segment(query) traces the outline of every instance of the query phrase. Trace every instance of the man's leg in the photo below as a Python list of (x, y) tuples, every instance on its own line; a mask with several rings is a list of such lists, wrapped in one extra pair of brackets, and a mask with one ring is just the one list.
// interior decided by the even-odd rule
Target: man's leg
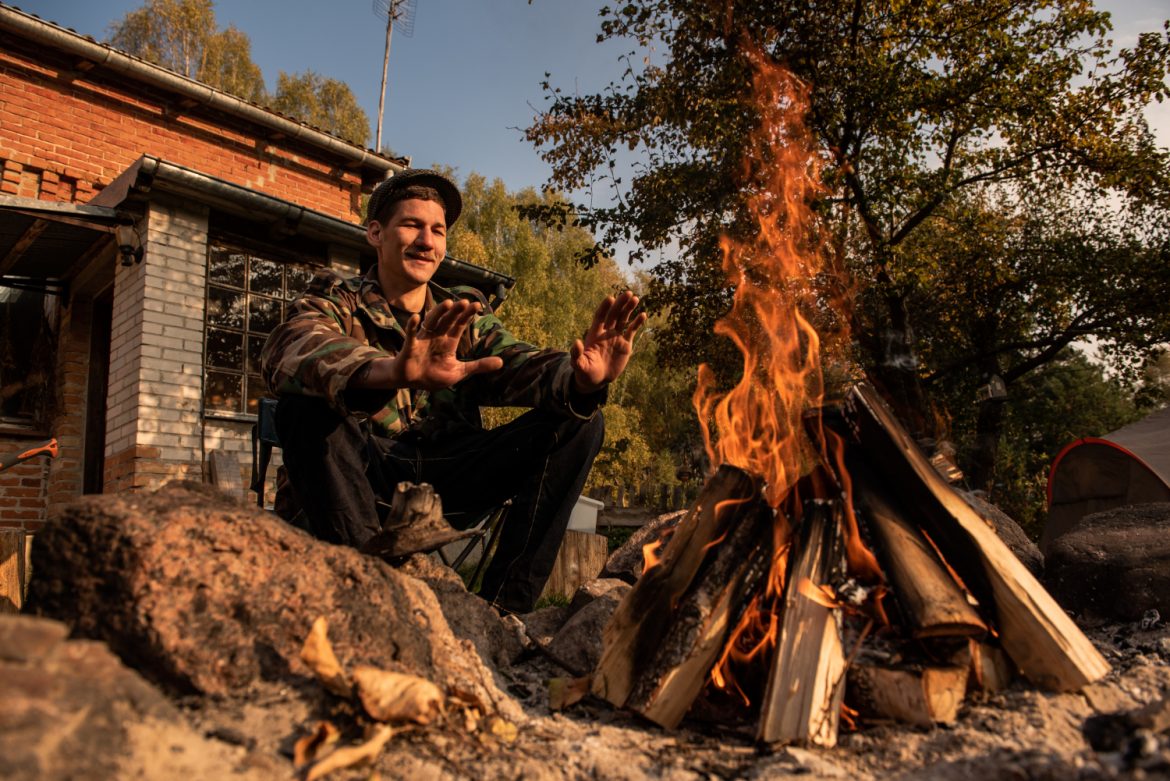
[[(326, 541), (358, 547), (381, 529), (376, 502), (377, 497), (368, 473), (369, 459), (368, 431), (357, 419), (340, 415), (320, 399), (295, 395), (282, 396), (276, 411), (275, 420), (284, 462), (293, 491), (308, 519), (311, 534)], [(393, 469), (393, 463), (382, 463), (383, 469)], [(390, 476), (397, 483), (398, 476)]]
[(484, 576), (480, 595), (502, 608), (515, 612), (531, 611), (550, 574), (574, 506), (604, 438), (604, 423), (600, 412), (588, 420), (565, 418), (534, 409), (509, 424), (435, 446), (420, 445), (418, 480), (433, 484), (443, 500), (444, 513), (455, 527), (465, 527), (483, 511), (512, 496), (513, 502), (501, 532), (498, 547)]

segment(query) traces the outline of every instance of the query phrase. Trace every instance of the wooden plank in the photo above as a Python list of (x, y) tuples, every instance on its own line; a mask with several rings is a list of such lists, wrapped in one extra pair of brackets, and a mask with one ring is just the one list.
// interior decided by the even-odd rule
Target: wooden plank
[(669, 728), (678, 726), (703, 688), (728, 641), (731, 629), (764, 581), (772, 562), (771, 532), (773, 514), (761, 498), (756, 512), (743, 513), (729, 535), (713, 548), (714, 558), (675, 605), (674, 618), (652, 662), (644, 668), (626, 705), (659, 725)]
[(954, 724), (967, 687), (968, 671), (965, 667), (936, 667), (899, 669), (855, 662), (848, 673), (849, 701), (861, 714), (891, 719), (918, 726), (928, 727), (938, 724)]
[(796, 531), (789, 562), (780, 633), (760, 716), (759, 739), (771, 743), (795, 743), (831, 747), (836, 744), (840, 711), (844, 693), (846, 662), (840, 635), (840, 611), (815, 598), (814, 591), (826, 584), (844, 567), (839, 507), (823, 501), (814, 501), (807, 504)]
[(936, 471), (871, 386), (859, 385), (851, 392), (849, 402), (859, 440), (858, 448), (872, 468), (898, 489), (906, 501), (922, 513), (923, 526), (983, 606), (994, 611), (992, 619), (1004, 649), (1022, 673), (1038, 686), (1059, 691), (1078, 689), (1110, 672), (1108, 663), (1055, 600), (990, 527)]
[(551, 573), (543, 592), (542, 596), (560, 595), (570, 599), (584, 583), (597, 577), (603, 568), (608, 558), (608, 538), (602, 535), (572, 530), (567, 530)]
[(733, 528), (741, 510), (755, 511), (760, 495), (760, 480), (735, 467), (722, 465), (707, 482), (695, 504), (679, 525), (662, 552), (661, 561), (643, 574), (616, 609), (604, 631), (604, 650), (593, 679), (593, 693), (619, 707), (625, 706), (642, 669), (651, 664), (670, 628), (677, 600), (685, 594), (709, 557), (711, 545)]
[(23, 608), (26, 580), (26, 533), (19, 529), (0, 529), (0, 613), (17, 613)]
[(863, 510), (875, 537), (879, 555), (895, 596), (909, 625), (911, 635), (916, 638), (981, 636), (987, 633), (987, 625), (969, 602), (966, 594), (947, 570), (935, 551), (891, 499), (873, 475), (856, 463), (850, 463), (850, 472), (854, 480), (856, 500)]

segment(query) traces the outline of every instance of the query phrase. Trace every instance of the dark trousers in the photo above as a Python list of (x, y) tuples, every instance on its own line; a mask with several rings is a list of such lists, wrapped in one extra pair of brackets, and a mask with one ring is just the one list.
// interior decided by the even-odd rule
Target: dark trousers
[(292, 395), (281, 397), (275, 416), (285, 466), (295, 496), (308, 518), (312, 534), (327, 541), (358, 547), (381, 529), (376, 499), (386, 502), (399, 481), (431, 484), (441, 498), (445, 517), (455, 528), (467, 528), (481, 517), (485, 511), (513, 499), (495, 553), (483, 577), (480, 596), (513, 613), (531, 611), (550, 574), (571, 514), (604, 437), (604, 424), (600, 411), (587, 421), (533, 409), (508, 424), (489, 430), (471, 429), (432, 441), (410, 435), (392, 439), (372, 432), (368, 422), (338, 414), (319, 399)]

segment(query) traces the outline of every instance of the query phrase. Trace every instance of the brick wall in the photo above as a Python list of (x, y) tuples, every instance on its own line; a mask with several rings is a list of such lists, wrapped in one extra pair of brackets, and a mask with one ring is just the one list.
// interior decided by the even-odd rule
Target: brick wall
[(347, 220), (356, 221), (360, 218), (360, 178), (355, 172), (346, 171), (281, 144), (247, 135), (243, 130), (215, 124), (182, 113), (164, 99), (147, 99), (130, 88), (60, 77), (58, 70), (0, 49), (0, 114), (3, 118), (3, 131), (0, 135), (0, 158), (5, 164), (0, 192), (69, 201), (86, 201), (145, 153)]
[[(11, 48), (0, 49), (0, 194), (65, 202), (87, 202), (144, 153), (353, 222), (360, 218), (360, 173), (342, 169), (293, 144), (251, 136), (243, 122), (226, 117), (222, 124), (192, 115), (172, 99), (148, 89), (78, 72), (48, 51), (33, 57)], [(145, 219), (146, 249), (142, 264), (122, 268), (109, 250), (94, 262), (114, 267), (114, 305), (106, 418), (104, 491), (150, 489), (173, 477), (202, 480), (204, 457), (213, 447), (239, 451), (243, 473), (250, 472), (249, 424), (201, 420), (203, 329), (208, 213), (190, 204), (155, 202)], [(55, 414), (46, 435), (58, 437), (62, 455), (53, 461), (41, 458), (0, 474), (0, 525), (36, 531), (51, 511), (82, 493), (92, 308), (84, 290), (60, 301)], [(0, 454), (18, 450), (40, 439), (39, 433), (22, 436), (0, 433)]]
[(105, 478), (105, 490), (152, 489), (173, 478), (202, 479), (203, 449), (201, 429), (203, 322), (207, 250), (208, 209), (202, 207), (157, 199), (150, 204), (143, 263), (116, 269), (109, 383)]

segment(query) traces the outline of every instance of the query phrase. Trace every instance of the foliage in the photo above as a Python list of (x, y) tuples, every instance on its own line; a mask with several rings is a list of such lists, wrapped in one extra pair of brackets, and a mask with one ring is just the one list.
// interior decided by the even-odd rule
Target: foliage
[(365, 145), (370, 135), (369, 120), (350, 88), (344, 82), (321, 75), (311, 70), (298, 74), (279, 73), (276, 92), (271, 103), (273, 108), (357, 145)]
[[(585, 330), (602, 298), (630, 286), (613, 259), (602, 258), (593, 270), (581, 267), (574, 259), (594, 242), (591, 235), (579, 227), (549, 228), (525, 218), (520, 207), (535, 205), (556, 206), (564, 201), (554, 193), (537, 194), (532, 188), (510, 194), (500, 179), (490, 182), (473, 172), (463, 185), (464, 211), (451, 232), (448, 249), (453, 256), (517, 278), (517, 283), (499, 313), (515, 336), (538, 345), (566, 350)], [(676, 467), (690, 456), (685, 452), (686, 436), (678, 434), (678, 428), (694, 428), (687, 383), (675, 372), (659, 372), (655, 367), (654, 320), (639, 335), (634, 356), (622, 377), (611, 386), (605, 411), (606, 439), (588, 484), (622, 486), (631, 492), (648, 484), (674, 486)], [(513, 417), (518, 411), (484, 410), (488, 425), (497, 425)]]
[[(955, 197), (903, 244), (898, 283), (906, 293), (911, 325), (918, 335), (930, 390), (971, 437), (965, 467), (977, 488), (993, 483), (997, 449), (1006, 425), (1004, 405), (1014, 406), (1029, 375), (1055, 359), (1076, 341), (1095, 336), (1099, 354), (1127, 377), (1135, 376), (1146, 352), (1170, 338), (1170, 237), (1165, 209), (1123, 209), (1093, 201), (1093, 194), (1053, 184), (1046, 189), (980, 188)], [(1009, 400), (975, 403), (977, 392), (994, 376), (1003, 380)]]
[(309, 71), (294, 75), (279, 73), (276, 95), (268, 96), (261, 70), (251, 58), (251, 42), (246, 33), (231, 25), (221, 30), (217, 24), (212, 0), (146, 0), (143, 6), (129, 12), (110, 28), (110, 45), (252, 102), (261, 103), (271, 98), (273, 108), (357, 145), (365, 145), (370, 135), (368, 118), (346, 83)]
[[(1107, 376), (1101, 365), (1090, 360), (1082, 353), (1070, 349), (1062, 352), (1059, 357), (1023, 379), (1013, 393), (1006, 410), (1004, 443), (997, 455), (996, 476), (988, 497), (1019, 522), (1033, 538), (1038, 538), (1045, 517), (1047, 477), (1053, 460), (1063, 447), (1081, 437), (1104, 435), (1140, 418), (1142, 414), (1134, 404), (1131, 387), (1118, 378)], [(956, 430), (962, 439), (971, 439), (963, 429), (971, 420), (959, 419)]]
[[(712, 335), (712, 323), (729, 305), (716, 242), (721, 233), (741, 238), (756, 229), (745, 219), (743, 147), (760, 113), (751, 100), (749, 51), (762, 51), (812, 85), (812, 104), (806, 121), (821, 143), (830, 195), (819, 207), (840, 258), (855, 274), (852, 329), (865, 369), (899, 401), (900, 412), (912, 418), (926, 406), (918, 381), (923, 372), (910, 310), (923, 289), (938, 287), (906, 269), (909, 240), (966, 190), (992, 183), (1029, 182), (1041, 174), (1066, 182), (1085, 181), (1144, 203), (1170, 203), (1167, 151), (1157, 147), (1141, 113), (1145, 104), (1166, 94), (1170, 35), (1144, 33), (1133, 48), (1114, 53), (1108, 38), (1109, 17), (1082, 0), (962, 2), (958, 0), (740, 3), (713, 4), (696, 0), (631, 0), (602, 10), (600, 40), (625, 38), (662, 53), (597, 94), (569, 93), (547, 84), (548, 104), (526, 132), (552, 168), (551, 184), (569, 191), (598, 179), (618, 187), (623, 196), (611, 206), (567, 210), (559, 216), (600, 230), (602, 245), (634, 240), (646, 251), (677, 245), (678, 258), (654, 267), (656, 300), (670, 312), (672, 331), (662, 336), (663, 359), (678, 365), (717, 360), (725, 348)], [(630, 151), (640, 156), (627, 179), (617, 163)], [(928, 421), (915, 420), (915, 430), (929, 429)]]
[(212, 0), (147, 0), (142, 7), (128, 12), (122, 19), (111, 26), (109, 43), (113, 46), (189, 77), (252, 101), (261, 101), (266, 93), (260, 68), (252, 61), (250, 39), (233, 25), (218, 31)]

